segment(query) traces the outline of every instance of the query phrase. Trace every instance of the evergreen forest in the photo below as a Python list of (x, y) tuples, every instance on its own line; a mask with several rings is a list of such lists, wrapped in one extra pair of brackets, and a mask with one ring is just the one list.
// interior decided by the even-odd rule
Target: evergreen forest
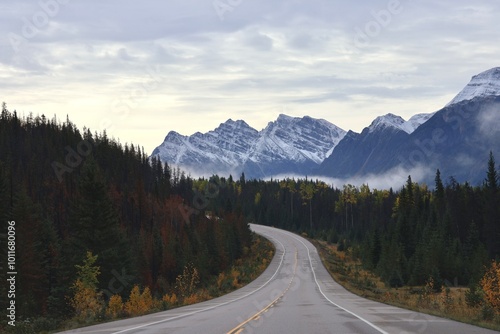
[(452, 175), (442, 175), (437, 169), (433, 185), (415, 183), (410, 176), (400, 189), (376, 190), (366, 184), (359, 187), (347, 184), (340, 189), (319, 180), (303, 179), (265, 180), (247, 180), (244, 175), (195, 179), (148, 156), (139, 145), (123, 144), (104, 133), (92, 133), (88, 128), (81, 131), (68, 119), (63, 122), (41, 116), (20, 117), (3, 104), (0, 119), (0, 221), (3, 234), (9, 221), (16, 220), (19, 314), (26, 318), (45, 317), (63, 319), (73, 317), (75, 310), (67, 299), (83, 263), (91, 260), (101, 269), (97, 287), (107, 301), (114, 295), (128, 296), (136, 285), (149, 289), (154, 297), (170, 293), (178, 277), (189, 267), (195, 267), (202, 282), (230, 267), (251, 248), (252, 236), (248, 223), (268, 225), (338, 244), (338, 250), (349, 250), (362, 260), (363, 266), (376, 273), (391, 287), (424, 285), (430, 277), (436, 282), (471, 286), (478, 284), (491, 260), (500, 258), (500, 182), (494, 156), (485, 157), (484, 182), (479, 185), (456, 182)]

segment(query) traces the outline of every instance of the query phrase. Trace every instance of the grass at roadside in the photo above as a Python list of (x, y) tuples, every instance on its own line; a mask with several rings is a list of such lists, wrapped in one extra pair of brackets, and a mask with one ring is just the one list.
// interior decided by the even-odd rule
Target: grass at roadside
[[(232, 267), (213, 278), (193, 293), (186, 296), (179, 296), (174, 293), (172, 294), (163, 296), (163, 309), (169, 309), (181, 306), (190, 305), (212, 299), (227, 294), (244, 286), (253, 281), (265, 271), (274, 256), (275, 250), (274, 245), (268, 240), (254, 233), (251, 249), (245, 251), (245, 255), (240, 259), (236, 261)], [(188, 277), (188, 281), (193, 280)]]
[(467, 299), (468, 288), (460, 287), (443, 287), (441, 292), (434, 292), (437, 290), (432, 281), (428, 282), (426, 286), (394, 288), (387, 287), (376, 274), (363, 268), (361, 262), (353, 258), (349, 251), (339, 252), (336, 245), (332, 245), (322, 241), (311, 240), (318, 250), (323, 263), (334, 279), (350, 291), (360, 296), (387, 304), (454, 320), (500, 331), (500, 317), (490, 307), (478, 305), (474, 307), (468, 306)]

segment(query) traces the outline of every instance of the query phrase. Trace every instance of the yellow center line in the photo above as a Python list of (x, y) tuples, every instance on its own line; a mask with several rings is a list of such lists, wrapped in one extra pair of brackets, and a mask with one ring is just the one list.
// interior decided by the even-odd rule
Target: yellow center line
[(295, 253), (295, 257), (294, 272), (292, 278), (289, 283), (287, 288), (283, 291), (283, 293), (274, 300), (268, 305), (254, 315), (249, 318), (245, 321), (241, 323), (237, 326), (228, 332), (226, 333), (229, 334), (238, 334), (242, 333), (244, 329), (243, 327), (251, 321), (256, 320), (258, 320), (261, 314), (267, 311), (283, 297), (287, 292), (290, 288), (293, 281), (296, 275), (296, 272), (298, 264), (298, 253), (297, 249)]

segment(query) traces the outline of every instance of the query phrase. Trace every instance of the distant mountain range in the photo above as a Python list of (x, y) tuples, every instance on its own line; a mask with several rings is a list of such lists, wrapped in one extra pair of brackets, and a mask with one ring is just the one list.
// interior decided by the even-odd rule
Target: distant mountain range
[(163, 143), (154, 150), (153, 154), (170, 165), (179, 166), (193, 174), (208, 176), (214, 174), (239, 176), (243, 171), (247, 178), (262, 178), (296, 176), (330, 177), (348, 181), (352, 179), (361, 180), (394, 173), (414, 174), (419, 182), (432, 183), (437, 168), (446, 177), (452, 176), (459, 182), (467, 181), (477, 185), (485, 178), (486, 164), (490, 150), (500, 158), (500, 66), (474, 76), (468, 85), (444, 108), (434, 113), (415, 115), (407, 121), (397, 115), (389, 114), (378, 117), (360, 133), (348, 132), (325, 120), (308, 117), (298, 118), (280, 115), (276, 121), (269, 123), (265, 129), (258, 131), (243, 121), (228, 120), (217, 128), (205, 134), (197, 133), (191, 136), (183, 136), (173, 131), (168, 134)]
[(197, 133), (191, 136), (183, 136), (173, 131), (169, 133), (162, 144), (154, 150), (153, 155), (172, 165), (180, 166), (184, 169), (196, 175), (229, 174), (238, 175), (244, 172), (248, 178), (264, 178), (282, 174), (295, 174), (306, 175), (321, 164), (346, 134), (344, 130), (324, 120), (320, 120), (309, 117), (295, 118), (280, 114), (277, 120), (268, 124), (266, 128), (259, 132), (242, 120), (234, 121), (230, 119), (212, 131), (205, 134)]

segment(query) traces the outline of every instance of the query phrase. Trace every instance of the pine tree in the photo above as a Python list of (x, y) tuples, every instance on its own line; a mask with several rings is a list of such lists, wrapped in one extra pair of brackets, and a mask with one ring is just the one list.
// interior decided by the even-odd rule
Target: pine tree
[(444, 187), (441, 178), (441, 174), (439, 169), (437, 169), (435, 180), (435, 189), (436, 197), (439, 199), (443, 199), (444, 197)]
[(488, 162), (488, 166), (487, 177), (485, 181), (487, 183), (485, 184), (488, 189), (494, 192), (496, 192), (498, 188), (499, 178), (495, 165), (495, 160), (492, 151), (490, 151), (490, 153)]
[[(10, 209), (9, 207), (8, 186), (7, 177), (2, 163), (0, 161), (0, 222), (5, 222), (8, 218), (8, 213)], [(3, 229), (2, 234), (4, 230)]]
[(406, 192), (407, 196), (408, 204), (411, 205), (413, 204), (414, 196), (414, 185), (412, 181), (411, 175), (409, 175), (406, 184)]
[(119, 225), (118, 216), (110, 200), (105, 182), (95, 161), (90, 156), (82, 168), (78, 189), (80, 195), (77, 202), (74, 203), (70, 221), (71, 227), (73, 252), (82, 257), (82, 253), (88, 250), (99, 256), (98, 265), (100, 266), (102, 274), (102, 280), (101, 288), (106, 288), (109, 283), (113, 278), (113, 271), (121, 273), (124, 270), (129, 273), (130, 256), (124, 235)]
[(311, 230), (313, 229), (312, 208), (312, 200), (316, 191), (315, 186), (312, 182), (305, 182), (300, 184), (300, 193), (304, 202), (303, 201), (303, 205), (306, 205), (308, 201), (309, 203), (309, 222)]
[(487, 177), (485, 181), (485, 190), (484, 194), (485, 198), (484, 219), (485, 219), (484, 228), (485, 237), (490, 257), (493, 258), (500, 255), (500, 221), (499, 223), (500, 215), (500, 209), (497, 202), (500, 200), (500, 195), (498, 191), (499, 185), (499, 179), (495, 164), (493, 153), (490, 151), (488, 164)]
[(26, 316), (33, 316), (42, 309), (44, 300), (44, 291), (47, 284), (46, 277), (42, 268), (42, 254), (38, 251), (41, 245), (40, 212), (40, 207), (34, 204), (24, 191), (20, 191), (15, 197), (13, 211), (13, 215), (16, 219), (16, 237), (17, 245), (22, 245), (22, 247), (16, 247), (17, 261), (17, 265), (19, 274), (16, 283), (19, 287), (17, 295), (19, 310)]
[(7, 257), (4, 252), (7, 248), (3, 245), (6, 245), (7, 239), (7, 224), (9, 217), (8, 213), (10, 210), (8, 191), (6, 176), (4, 172), (2, 162), (0, 162), (0, 230), (0, 244), (2, 247), (2, 252), (0, 252), (0, 268), (2, 268), (0, 271), (0, 280), (2, 284), (0, 284), (0, 294), (3, 298), (0, 298), (0, 309), (5, 310), (8, 306), (8, 299), (3, 297), (7, 295), (7, 284), (3, 284), (7, 280), (6, 274), (7, 270), (4, 269), (7, 268)]

